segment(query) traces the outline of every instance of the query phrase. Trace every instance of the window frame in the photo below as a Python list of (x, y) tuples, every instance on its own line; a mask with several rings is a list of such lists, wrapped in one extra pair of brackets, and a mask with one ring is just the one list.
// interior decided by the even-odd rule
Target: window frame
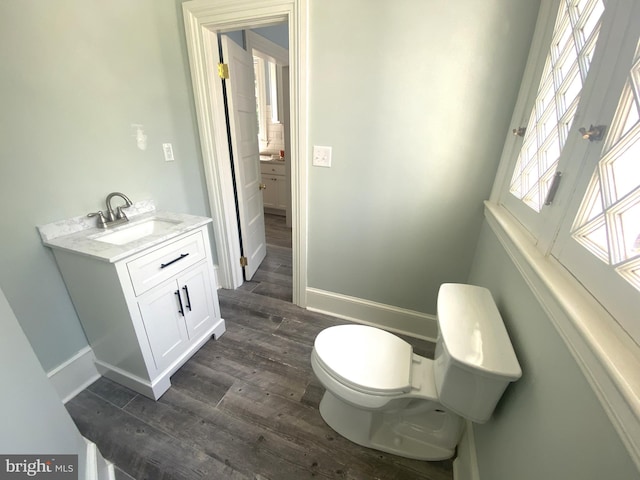
[[(602, 142), (586, 142), (589, 146), (589, 151), (583, 161), (583, 169), (575, 184), (575, 192), (566, 208), (566, 214), (558, 228), (558, 232), (549, 252), (588, 288), (601, 302), (636, 342), (640, 345), (640, 325), (636, 316), (640, 309), (640, 292), (615, 271), (615, 264), (606, 263), (582, 246), (572, 235), (573, 226), (594, 173), (602, 157), (602, 151), (608, 139), (606, 135)], [(605, 119), (608, 130), (615, 115), (629, 71), (630, 61), (638, 47), (638, 39), (640, 28), (636, 27), (625, 32), (621, 32), (622, 48), (617, 51), (618, 55), (615, 67), (610, 70), (616, 74), (607, 76), (607, 90), (604, 95), (598, 118)], [(640, 16), (640, 8), (636, 14)]]
[[(246, 50), (255, 58), (259, 58), (262, 64), (260, 70), (262, 76), (257, 86), (261, 89), (257, 98), (260, 103), (260, 117), (259, 121), (260, 133), (260, 146), (261, 150), (267, 149), (268, 137), (268, 125), (272, 123), (272, 118), (268, 117), (266, 110), (266, 98), (273, 92), (267, 92), (265, 78), (268, 73), (268, 62), (275, 64), (275, 74), (276, 78), (275, 87), (277, 98), (276, 110), (280, 119), (284, 111), (282, 68), (289, 66), (289, 54), (288, 50), (260, 35), (250, 30), (245, 30), (245, 40)], [(271, 91), (274, 86), (270, 85)]]
[[(512, 128), (526, 127), (537, 95), (537, 89), (543, 74), (548, 47), (552, 40), (554, 26), (558, 8), (561, 0), (542, 0), (530, 49), (530, 53), (527, 62), (511, 122)], [(529, 229), (537, 230), (537, 224), (533, 218), (533, 211), (522, 201), (510, 193), (510, 185), (518, 155), (522, 144), (522, 138), (508, 133), (506, 137), (502, 155), (490, 197), (491, 201), (502, 205), (517, 218), (523, 218)]]
[[(585, 157), (590, 143), (582, 140), (578, 130), (588, 119), (597, 115), (585, 108), (594, 92), (594, 86), (602, 82), (610, 73), (606, 67), (602, 68), (604, 56), (600, 53), (616, 33), (615, 29), (608, 28), (616, 23), (607, 18), (612, 12), (605, 9), (600, 35), (591, 64), (593, 70), (584, 82), (578, 106), (566, 141), (560, 154), (556, 171), (562, 173), (561, 183), (552, 204), (537, 212), (510, 193), (511, 181), (523, 139), (510, 134), (506, 138), (498, 172), (490, 198), (506, 207), (531, 234), (542, 251), (549, 253), (555, 239), (567, 205), (573, 194), (576, 180), (581, 174), (581, 165), (568, 158), (567, 152), (571, 152), (573, 157)], [(543, 0), (541, 5), (530, 53), (512, 120), (514, 128), (527, 125), (534, 106), (540, 81), (544, 71), (546, 56), (553, 37), (553, 32), (559, 6), (562, 0)], [(616, 0), (610, 0), (604, 3), (616, 3)]]
[[(552, 205), (531, 222), (527, 214), (534, 211), (509, 192), (513, 172), (522, 140), (509, 134), (507, 138), (490, 198), (485, 204), (485, 215), (487, 222), (541, 304), (598, 397), (636, 465), (640, 470), (640, 347), (624, 330), (616, 320), (567, 268), (551, 254), (564, 224), (573, 222), (568, 213), (569, 205), (584, 194), (575, 187), (585, 188), (583, 178), (592, 176), (592, 166), (575, 161), (559, 164), (558, 170), (563, 172), (563, 183)], [(596, 108), (588, 107), (592, 103), (598, 105), (607, 101), (590, 101), (599, 85), (607, 85), (612, 73), (598, 51), (611, 46), (623, 33), (611, 27), (629, 23), (630, 13), (629, 8), (639, 8), (610, 0), (606, 3), (600, 39), (593, 56), (590, 75), (584, 85), (579, 106), (563, 151), (572, 152), (572, 158), (583, 158), (601, 150), (603, 145), (582, 140), (574, 131), (591, 119), (594, 124), (599, 117), (609, 119)], [(521, 88), (512, 119), (512, 124), (515, 129), (528, 121), (538, 87), (561, 0), (542, 0), (535, 33)], [(511, 199), (519, 201), (521, 208)], [(618, 105), (615, 99), (613, 109)], [(619, 97), (621, 87), (616, 93)]]
[(254, 73), (256, 85), (256, 98), (258, 114), (258, 136), (260, 144), (260, 150), (262, 150), (266, 147), (268, 140), (268, 123), (269, 121), (266, 106), (266, 92), (265, 69), (265, 60), (259, 56), (253, 55), (254, 63)]

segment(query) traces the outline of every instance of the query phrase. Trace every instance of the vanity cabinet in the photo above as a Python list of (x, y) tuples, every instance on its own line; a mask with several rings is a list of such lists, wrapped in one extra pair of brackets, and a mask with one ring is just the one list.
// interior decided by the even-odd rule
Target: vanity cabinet
[(288, 192), (285, 173), (285, 164), (277, 164), (270, 162), (261, 163), (261, 171), (262, 183), (267, 187), (263, 192), (263, 202), (265, 207), (282, 210), (286, 209), (288, 201)]
[(156, 368), (161, 370), (168, 367), (182, 355), (189, 347), (191, 341), (195, 340), (205, 332), (215, 317), (211, 296), (207, 292), (213, 287), (205, 264), (201, 266), (162, 284), (140, 297), (138, 304)]
[(153, 399), (158, 399), (170, 386), (170, 376), (176, 371), (205, 343), (213, 337), (217, 338), (225, 332), (225, 324), (220, 315), (207, 227), (204, 225), (114, 262), (53, 248), (55, 257), (95, 357), (96, 366), (101, 374)]

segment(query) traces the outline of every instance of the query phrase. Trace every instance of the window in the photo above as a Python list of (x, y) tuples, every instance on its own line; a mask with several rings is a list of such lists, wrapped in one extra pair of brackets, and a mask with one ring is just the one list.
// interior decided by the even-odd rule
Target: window
[[(528, 123), (524, 138), (508, 135), (491, 199), (486, 208), (488, 223), (539, 301), (591, 385), (636, 465), (640, 466), (640, 346), (640, 168), (640, 24), (640, 2), (620, 0), (542, 0), (539, 18), (521, 89), (512, 120), (516, 128), (524, 118)], [(589, 132), (593, 125), (606, 127), (601, 141), (584, 140), (580, 126)], [(550, 179), (558, 173), (562, 180), (552, 202), (544, 202)], [(571, 54), (561, 45), (573, 42)], [(556, 59), (573, 59), (567, 63), (554, 63)]]
[[(513, 117), (529, 119), (523, 138), (509, 137), (501, 160), (505, 165), (499, 202), (528, 230), (540, 251), (560, 262), (604, 307), (634, 341), (640, 345), (640, 320), (636, 317), (640, 308), (640, 58), (639, 47), (640, 22), (632, 22), (640, 15), (638, 3), (612, 0), (552, 0), (543, 4), (553, 4), (555, 22), (547, 27), (545, 47), (530, 55), (529, 65), (538, 61), (538, 81), (521, 91), (521, 96), (533, 98), (530, 103), (522, 102)], [(606, 127), (603, 141), (584, 140), (579, 127), (589, 130), (594, 124)], [(553, 202), (545, 202), (552, 181), (557, 172), (562, 180)], [(528, 66), (530, 76), (536, 69)], [(546, 35), (537, 31), (538, 39)]]
[[(525, 137), (507, 136), (494, 188), (486, 209), (487, 222), (534, 293), (591, 385), (636, 465), (640, 466), (640, 313), (640, 21), (640, 3), (620, 0), (585, 1), (579, 0), (543, 0), (521, 89), (512, 119), (514, 128), (527, 122)], [(584, 140), (580, 126), (590, 131), (593, 125), (606, 127), (601, 141)], [(545, 202), (549, 180), (559, 172), (562, 180), (552, 202)], [(565, 64), (553, 62), (555, 58), (574, 59)], [(568, 42), (573, 44), (571, 54), (562, 46)], [(571, 35), (565, 29), (571, 25)]]
[(640, 44), (639, 44), (611, 126), (603, 147), (599, 162), (593, 174), (572, 228), (572, 235), (580, 244), (598, 258), (615, 267), (616, 271), (640, 291), (640, 78)]
[(267, 55), (253, 49), (256, 98), (258, 125), (258, 135), (260, 152), (278, 151), (284, 149), (282, 125), (279, 118), (279, 105), (280, 99), (278, 93), (281, 88), (281, 67)]
[(255, 56), (253, 57), (254, 65), (255, 91), (256, 93), (256, 111), (258, 119), (258, 137), (261, 151), (267, 143), (268, 137), (267, 138), (268, 121), (266, 95), (266, 86), (264, 61), (261, 57)]
[(245, 39), (247, 51), (251, 52), (254, 60), (254, 71), (256, 83), (256, 96), (260, 152), (267, 154), (275, 154), (284, 149), (284, 129), (282, 115), (284, 111), (283, 84), (283, 69), (288, 66), (288, 51), (251, 30), (246, 30)]
[(547, 55), (535, 102), (524, 136), (523, 145), (518, 156), (511, 183), (510, 192), (535, 211), (540, 213), (558, 165), (559, 158), (568, 136), (575, 115), (580, 94), (589, 69), (600, 29), (600, 18), (604, 10), (603, 0), (562, 0), (554, 28), (552, 41)]
[(640, 124), (639, 120), (640, 46), (637, 33), (634, 40), (635, 54), (632, 61), (620, 61), (626, 64), (626, 74), (621, 82), (622, 86), (612, 90), (611, 98), (604, 101), (615, 105), (604, 140), (598, 143), (593, 142), (591, 155), (584, 157), (584, 171), (577, 181), (576, 193), (569, 205), (567, 217), (560, 228), (557, 241), (552, 250), (552, 254), (575, 275), (598, 299), (635, 341), (640, 345), (640, 320), (637, 314), (640, 310)]

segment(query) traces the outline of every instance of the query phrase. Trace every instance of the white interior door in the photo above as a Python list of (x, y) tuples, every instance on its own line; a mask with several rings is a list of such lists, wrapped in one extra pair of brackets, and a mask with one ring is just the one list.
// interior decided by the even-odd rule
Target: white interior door
[(247, 260), (247, 264), (244, 269), (247, 281), (252, 278), (266, 254), (266, 247), (263, 200), (260, 188), (261, 176), (260, 170), (253, 58), (250, 54), (236, 44), (224, 34), (221, 39), (223, 60), (228, 66), (229, 78), (225, 80), (226, 86), (230, 132), (230, 139), (235, 177), (241, 238), (243, 253)]

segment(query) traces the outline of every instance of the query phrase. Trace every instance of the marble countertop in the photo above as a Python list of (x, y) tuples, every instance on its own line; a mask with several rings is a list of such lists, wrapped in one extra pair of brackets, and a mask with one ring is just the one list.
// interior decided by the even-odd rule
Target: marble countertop
[[(89, 219), (83, 216), (57, 222), (37, 227), (42, 239), (43, 244), (54, 249), (59, 249), (95, 258), (107, 262), (114, 263), (146, 249), (160, 244), (166, 241), (211, 222), (212, 218), (156, 210), (152, 202), (141, 202), (135, 204), (131, 212), (127, 209), (130, 222), (110, 228), (104, 229), (95, 227), (95, 219)], [(162, 220), (174, 224), (157, 233), (152, 233), (141, 238), (119, 245), (98, 240), (100, 237), (132, 227), (153, 219)]]
[(277, 155), (260, 155), (260, 162), (261, 164), (266, 163), (271, 163), (284, 164), (285, 160), (284, 158), (281, 158)]

